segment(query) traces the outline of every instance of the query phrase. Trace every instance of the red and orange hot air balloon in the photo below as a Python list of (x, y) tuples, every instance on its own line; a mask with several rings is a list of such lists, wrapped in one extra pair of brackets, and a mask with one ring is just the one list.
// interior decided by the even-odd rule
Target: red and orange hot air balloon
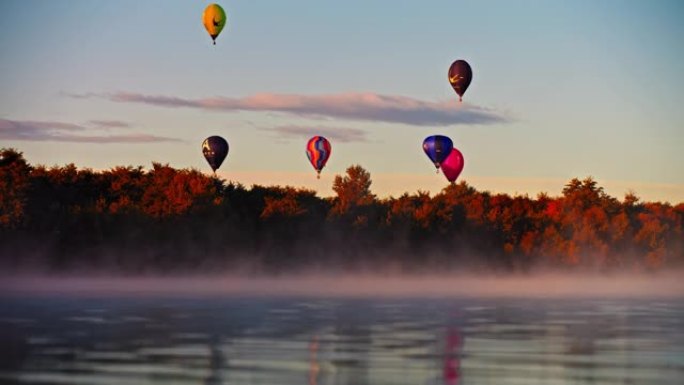
[(317, 172), (317, 178), (321, 179), (320, 178), (320, 173), (329, 159), (331, 152), (331, 146), (329, 141), (325, 137), (321, 136), (313, 136), (308, 142), (306, 148), (306, 153), (309, 160), (312, 165)]

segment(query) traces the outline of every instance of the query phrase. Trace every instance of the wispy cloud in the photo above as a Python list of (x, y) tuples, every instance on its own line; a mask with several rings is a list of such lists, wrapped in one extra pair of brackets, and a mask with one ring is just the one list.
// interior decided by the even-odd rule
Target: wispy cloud
[(464, 124), (492, 124), (510, 121), (509, 117), (498, 111), (468, 104), (460, 104), (454, 100), (446, 102), (430, 102), (403, 96), (387, 95), (372, 93), (348, 93), (321, 95), (307, 95), (263, 93), (241, 98), (217, 97), (193, 99), (170, 96), (150, 95), (126, 92), (108, 93), (64, 94), (76, 98), (102, 98), (115, 102), (136, 103), (171, 108), (194, 108), (223, 111), (264, 111), (285, 113), (312, 118), (325, 117), (329, 118), (405, 124), (421, 126), (444, 126)]
[(90, 120), (88, 123), (93, 126), (99, 128), (109, 129), (110, 128), (129, 128), (131, 125), (128, 123), (123, 121), (113, 120)]
[(7, 127), (27, 128), (27, 131), (33, 130), (34, 131), (48, 130), (67, 131), (80, 131), (85, 130), (85, 127), (77, 124), (51, 121), (16, 121), (0, 119), (0, 133), (10, 129)]
[(78, 143), (142, 143), (161, 142), (180, 141), (179, 139), (145, 134), (109, 135), (88, 135), (89, 128), (81, 125), (61, 122), (41, 121), (20, 121), (0, 119), (0, 140), (35, 141), (73, 142)]
[(280, 137), (299, 138), (308, 138), (316, 135), (320, 135), (337, 142), (347, 143), (352, 142), (367, 142), (368, 140), (366, 131), (360, 129), (336, 127), (316, 127), (306, 126), (289, 125), (270, 128), (260, 128), (260, 130), (272, 132), (276, 134)]

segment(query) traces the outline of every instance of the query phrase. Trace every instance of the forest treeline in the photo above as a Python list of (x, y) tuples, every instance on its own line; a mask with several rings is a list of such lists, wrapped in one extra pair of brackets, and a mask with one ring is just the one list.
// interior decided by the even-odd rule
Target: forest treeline
[(117, 167), (104, 171), (79, 169), (72, 164), (59, 167), (30, 166), (19, 151), (4, 148), (0, 152), (0, 264), (6, 269), (38, 268), (50, 271), (97, 270), (142, 273), (163, 272), (232, 271), (278, 273), (306, 270), (367, 271), (413, 273), (470, 269), (494, 271), (525, 271), (536, 268), (657, 270), (684, 266), (684, 203), (643, 202), (631, 192), (620, 200), (606, 194), (593, 178), (570, 180), (557, 198), (541, 193), (535, 198), (479, 191), (465, 182), (449, 185), (435, 196), (424, 192), (380, 199), (371, 193), (371, 175), (360, 166), (352, 166), (333, 180), (334, 197), (320, 198), (312, 190), (277, 186), (248, 188), (189, 169), (177, 169), (155, 162), (149, 171), (139, 167)]

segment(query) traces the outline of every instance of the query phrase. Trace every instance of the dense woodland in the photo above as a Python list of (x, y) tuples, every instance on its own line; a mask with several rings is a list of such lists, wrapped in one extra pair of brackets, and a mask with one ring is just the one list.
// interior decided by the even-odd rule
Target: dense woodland
[(539, 268), (618, 270), (660, 270), (684, 266), (684, 203), (642, 202), (632, 193), (620, 200), (606, 194), (593, 178), (569, 180), (558, 197), (540, 194), (535, 198), (479, 191), (464, 181), (448, 186), (435, 196), (423, 192), (379, 199), (371, 192), (371, 175), (360, 166), (352, 166), (334, 180), (335, 197), (320, 198), (311, 190), (277, 186), (245, 186), (206, 175), (197, 170), (177, 169), (154, 162), (151, 170), (128, 166), (98, 172), (69, 165), (59, 167), (31, 166), (17, 150), (3, 148), (0, 152), (0, 264), (3, 269), (40, 269), (46, 271), (114, 271), (146, 274), (232, 271), (276, 274), (297, 271), (372, 271), (394, 273), (438, 272), (468, 270), (487, 271), (528, 271)]

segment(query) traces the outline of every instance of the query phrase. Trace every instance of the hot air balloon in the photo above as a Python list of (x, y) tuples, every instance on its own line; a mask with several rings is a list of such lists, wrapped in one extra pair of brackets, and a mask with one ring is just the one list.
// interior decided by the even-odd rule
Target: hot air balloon
[(221, 6), (215, 3), (207, 6), (204, 11), (202, 19), (205, 28), (211, 37), (215, 46), (215, 41), (218, 36), (224, 27), (227, 20), (225, 12)]
[(229, 146), (227, 141), (223, 138), (219, 136), (209, 136), (202, 144), (202, 151), (205, 158), (214, 172), (219, 168), (226, 157), (229, 151)]
[(448, 73), (448, 78), (451, 85), (454, 90), (459, 96), (459, 101), (463, 102), (462, 101), (462, 97), (465, 92), (470, 84), (472, 79), (472, 70), (470, 66), (466, 61), (462, 60), (456, 60), (450, 67)]
[(434, 164), (437, 169), (439, 169), (440, 165), (449, 154), (453, 148), (453, 144), (452, 140), (448, 137), (440, 135), (436, 135), (427, 137), (423, 142), (423, 149), (426, 154), (431, 160)]
[(306, 153), (309, 160), (312, 165), (317, 172), (317, 178), (321, 179), (320, 178), (320, 173), (327, 161), (331, 153), (331, 146), (328, 140), (321, 136), (313, 136), (308, 142), (306, 148)]
[(441, 164), (441, 168), (443, 173), (449, 181), (453, 184), (458, 177), (462, 171), (464, 167), (464, 159), (462, 154), (457, 148), (453, 148), (449, 154), (446, 158)]

